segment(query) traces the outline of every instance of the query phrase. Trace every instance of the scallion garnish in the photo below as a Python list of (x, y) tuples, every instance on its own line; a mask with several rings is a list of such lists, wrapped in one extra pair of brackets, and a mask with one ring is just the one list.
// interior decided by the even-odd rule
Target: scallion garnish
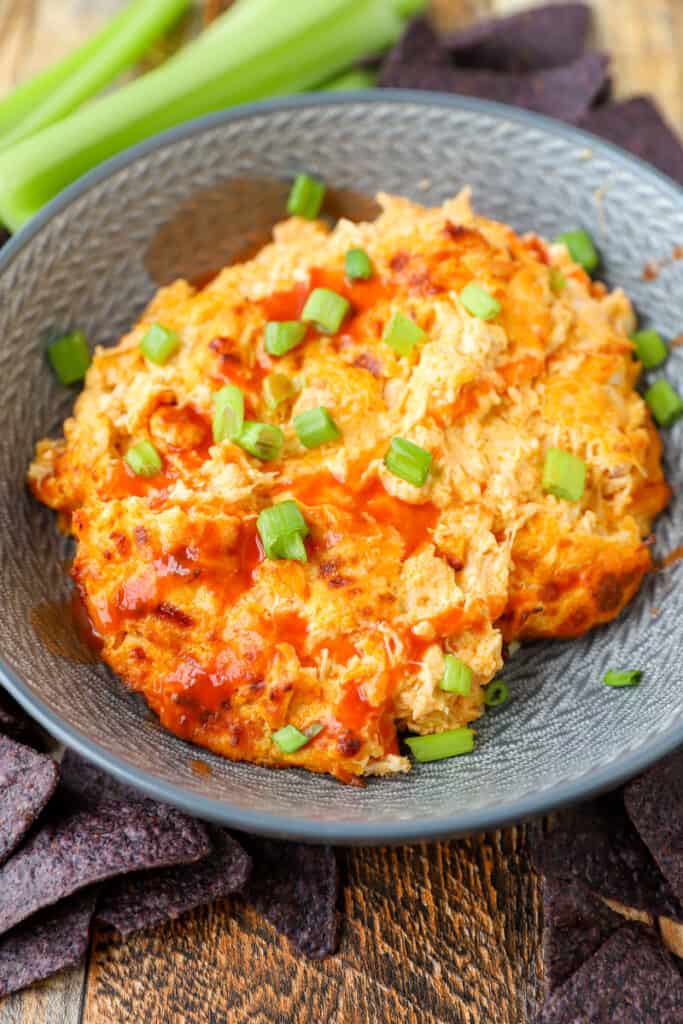
[(304, 733), (291, 724), (284, 727), (279, 730), (272, 735), (272, 739), (280, 748), (285, 753), (293, 753), (299, 750), (322, 731), (323, 727), (322, 723), (315, 723), (307, 728)]
[[(281, 559), (288, 558), (303, 562), (307, 561), (303, 540), (309, 532), (306, 522), (295, 500), (286, 500), (261, 511), (257, 520), (257, 529), (263, 545), (266, 557), (270, 559)], [(299, 539), (300, 545), (295, 538)]]
[(300, 442), (309, 449), (318, 447), (328, 442), (336, 440), (340, 437), (340, 432), (326, 407), (320, 407), (308, 410), (294, 417), (293, 424)]
[(586, 464), (582, 459), (566, 451), (555, 448), (550, 448), (546, 455), (543, 473), (542, 485), (546, 492), (556, 497), (571, 501), (579, 501), (583, 495), (585, 487), (586, 471)]
[(330, 334), (336, 333), (350, 310), (350, 303), (345, 297), (327, 288), (317, 288), (312, 291), (307, 300), (302, 313), (302, 320), (307, 323), (314, 323), (320, 332)]
[(460, 300), (467, 311), (472, 315), (486, 321), (493, 319), (501, 313), (501, 304), (487, 291), (475, 283), (471, 282), (462, 289), (460, 296)]
[(661, 426), (671, 426), (683, 413), (683, 401), (681, 397), (668, 381), (664, 379), (659, 379), (645, 392), (645, 399), (657, 423)]
[(667, 347), (659, 333), (653, 329), (643, 329), (634, 333), (631, 338), (635, 345), (637, 357), (645, 369), (652, 369), (658, 366), (666, 360), (668, 353)]
[(459, 694), (463, 696), (469, 696), (471, 689), (473, 676), (472, 669), (461, 660), (453, 655), (447, 654), (444, 657), (444, 673), (439, 687), (446, 692)]
[(148, 330), (140, 343), (140, 348), (146, 358), (155, 363), (161, 365), (165, 364), (174, 354), (180, 346), (180, 339), (176, 332), (165, 327), (159, 323), (155, 323)]
[(405, 740), (417, 762), (430, 762), (449, 758), (473, 752), (475, 735), (472, 729), (462, 727), (431, 735), (410, 737)]
[(158, 474), (163, 468), (162, 460), (155, 446), (148, 440), (144, 440), (129, 448), (126, 453), (124, 459), (128, 466), (136, 475), (149, 478)]
[(387, 469), (394, 475), (418, 487), (422, 487), (425, 483), (430, 471), (432, 460), (431, 453), (404, 438), (394, 437), (391, 442), (391, 446), (384, 459)]
[(367, 252), (361, 249), (350, 249), (345, 256), (345, 272), (347, 279), (352, 280), (360, 279), (365, 280), (371, 278), (373, 273), (373, 267)]
[(414, 321), (400, 312), (395, 312), (387, 324), (383, 333), (383, 341), (401, 356), (406, 356), (410, 355), (415, 345), (424, 341), (427, 335)]
[(269, 409), (274, 410), (281, 404), (289, 399), (295, 394), (296, 390), (294, 383), (288, 376), (280, 373), (271, 373), (264, 378), (263, 385), (263, 397), (265, 402)]
[(279, 458), (284, 442), (284, 436), (280, 428), (272, 424), (249, 421), (244, 421), (243, 427), (239, 435), (234, 439), (236, 444), (253, 456), (262, 461), (271, 461)]
[(68, 386), (82, 381), (91, 362), (91, 355), (84, 334), (79, 331), (75, 331), (54, 340), (48, 344), (47, 351), (48, 360), (55, 374), (63, 385)]
[(303, 341), (306, 331), (305, 325), (299, 321), (272, 321), (266, 324), (265, 333), (265, 348), (270, 355), (282, 356), (297, 346)]
[(213, 436), (214, 442), (218, 444), (225, 440), (235, 440), (241, 433), (244, 423), (244, 397), (242, 391), (235, 385), (226, 385), (213, 395), (215, 410), (212, 423)]
[(555, 241), (564, 244), (573, 260), (589, 274), (595, 270), (599, 263), (599, 256), (590, 235), (584, 229), (577, 229), (560, 234)]
[(495, 680), (488, 685), (485, 690), (484, 701), (487, 707), (492, 707), (500, 706), (508, 700), (509, 696), (509, 686), (502, 679)]
[(318, 216), (325, 196), (326, 186), (320, 181), (305, 174), (298, 174), (292, 186), (287, 205), (287, 210), (292, 215), (313, 221)]
[(628, 670), (624, 671), (608, 670), (603, 677), (603, 683), (608, 686), (616, 688), (626, 687), (630, 687), (638, 684), (642, 676), (642, 670)]

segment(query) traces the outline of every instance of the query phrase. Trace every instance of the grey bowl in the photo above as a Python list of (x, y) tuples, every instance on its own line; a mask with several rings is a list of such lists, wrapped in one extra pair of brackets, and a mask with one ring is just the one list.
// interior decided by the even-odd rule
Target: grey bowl
[[(0, 622), (1, 681), (27, 709), (60, 739), (116, 775), (150, 794), (210, 819), (244, 829), (317, 841), (356, 843), (413, 841), (480, 830), (533, 815), (616, 784), (683, 742), (683, 563), (649, 576), (639, 595), (618, 621), (578, 641), (531, 644), (516, 655), (507, 669), (513, 700), (481, 721), (474, 756), (416, 768), (409, 777), (374, 781), (363, 790), (297, 771), (279, 772), (222, 761), (161, 731), (142, 704), (102, 666), (77, 660), (65, 607), (67, 543), (56, 534), (54, 517), (30, 498), (22, 482), (36, 438), (57, 432), (75, 397), (54, 384), (43, 355), (46, 335), (80, 325), (93, 343), (113, 343), (138, 314), (156, 287), (148, 271), (165, 280), (177, 273), (198, 274), (243, 251), (268, 222), (287, 186), (252, 188), (251, 179), (285, 180), (304, 166), (342, 189), (397, 192), (437, 204), (469, 182), (481, 212), (551, 237), (568, 226), (585, 225), (601, 244), (607, 281), (625, 286), (645, 320), (672, 338), (683, 328), (683, 262), (668, 261), (654, 281), (642, 279), (645, 261), (666, 259), (683, 239), (683, 192), (668, 179), (609, 145), (546, 119), (496, 105), (429, 94), (388, 91), (280, 101), (243, 108), (183, 126), (114, 160), (70, 188), (5, 249), (0, 258), (0, 375), (4, 389), (0, 418), (0, 554), (3, 612)], [(657, 523), (656, 555), (683, 543), (683, 421), (665, 434), (668, 477), (679, 495)], [(601, 685), (607, 667), (641, 667), (646, 673), (640, 688), (616, 691)], [(683, 348), (677, 348), (664, 371), (683, 387)], [(208, 762), (211, 774), (196, 774), (195, 758)]]

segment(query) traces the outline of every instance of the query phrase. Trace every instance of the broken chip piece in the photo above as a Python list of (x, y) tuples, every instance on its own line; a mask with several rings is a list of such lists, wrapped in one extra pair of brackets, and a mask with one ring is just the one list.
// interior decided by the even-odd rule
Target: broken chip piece
[(0, 997), (10, 994), (67, 967), (79, 964), (87, 949), (97, 895), (96, 889), (89, 889), (57, 904), (32, 917), (0, 939)]
[(207, 855), (209, 848), (208, 834), (204, 826), (169, 807), (146, 801), (130, 803), (104, 801), (92, 809), (83, 809), (74, 801), (77, 809), (69, 812), (69, 793), (62, 787), (46, 821), (0, 870), (0, 935), (35, 913), (85, 887), (123, 873), (196, 861)]
[(240, 891), (246, 883), (251, 873), (251, 859), (241, 846), (223, 829), (215, 828), (210, 830), (211, 850), (207, 857), (193, 864), (142, 872), (117, 878), (108, 885), (97, 911), (97, 919), (114, 926), (122, 936), (127, 937), (137, 931), (158, 925), (178, 917), (188, 911)]
[(0, 736), (0, 864), (8, 857), (28, 831), (47, 804), (56, 789), (59, 777), (58, 765), (51, 758), (4, 736)]
[(629, 816), (679, 901), (683, 902), (683, 751), (678, 751), (627, 785), (624, 792), (624, 803)]
[(549, 877), (544, 880), (543, 897), (544, 918), (543, 935), (544, 969), (546, 993), (550, 994), (565, 982), (589, 959), (614, 931), (624, 923), (624, 919), (610, 908), (598, 897), (580, 888), (571, 882)]
[(590, 10), (585, 3), (557, 3), (534, 8), (504, 17), (483, 20), (448, 34), (443, 40), (458, 65), (509, 72), (527, 72), (570, 64), (582, 54), (590, 25)]
[(538, 1024), (602, 1024), (608, 1020), (620, 1024), (675, 1024), (683, 1019), (683, 982), (672, 957), (663, 947), (653, 932), (639, 925), (628, 924), (619, 929), (549, 998), (536, 1019)]
[(575, 123), (585, 116), (592, 106), (605, 92), (608, 86), (608, 59), (604, 54), (591, 52), (580, 55), (570, 63), (557, 67), (519, 74), (475, 68), (456, 67), (436, 33), (425, 19), (416, 19), (386, 59), (381, 69), (379, 82), (383, 86), (438, 90), (507, 103)]
[(604, 897), (653, 914), (666, 916), (683, 923), (683, 908), (640, 837), (626, 815), (621, 794), (617, 792), (570, 811), (561, 817), (557, 827), (537, 842), (532, 849), (532, 860), (537, 871), (557, 879), (570, 879)]
[(629, 151), (652, 164), (683, 185), (683, 148), (677, 136), (667, 123), (651, 99), (641, 96), (620, 102), (608, 103), (587, 112), (579, 123), (581, 127)]
[(253, 870), (251, 878), (244, 890), (244, 898), (269, 920), (273, 926), (290, 940), (297, 951), (312, 959), (322, 959), (335, 951), (337, 930), (336, 907), (338, 880), (337, 866), (334, 852), (330, 847), (314, 846), (240, 836), (253, 859)]

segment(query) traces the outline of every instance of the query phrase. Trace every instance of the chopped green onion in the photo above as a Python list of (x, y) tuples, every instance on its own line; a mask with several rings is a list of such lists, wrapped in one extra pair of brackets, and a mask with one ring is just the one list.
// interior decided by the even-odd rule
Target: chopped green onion
[(272, 424), (249, 421), (244, 421), (243, 427), (239, 435), (234, 439), (236, 444), (253, 456), (262, 461), (271, 461), (279, 458), (284, 442), (284, 436), (280, 428)]
[(473, 752), (474, 746), (474, 730), (462, 727), (431, 735), (410, 737), (405, 740), (417, 762), (431, 762), (465, 754)]
[(298, 533), (284, 536), (278, 544), (276, 549), (278, 558), (286, 560), (291, 560), (303, 563), (307, 562), (307, 555), (306, 550), (302, 536)]
[(603, 683), (608, 686), (617, 688), (626, 687), (630, 687), (638, 684), (642, 676), (642, 670), (630, 670), (624, 671), (608, 670), (603, 679)]
[(566, 451), (551, 447), (546, 454), (542, 484), (545, 491), (556, 497), (571, 501), (579, 501), (583, 495), (585, 487), (586, 471), (586, 464), (582, 459)]
[(0, 102), (0, 144), (4, 146), (15, 143), (60, 120), (93, 96), (124, 69), (136, 63), (147, 51), (152, 43), (166, 32), (179, 18), (190, 5), (189, 0), (134, 0), (116, 15), (103, 29), (65, 57), (21, 85)]
[(297, 346), (303, 341), (306, 331), (306, 325), (299, 321), (272, 321), (266, 324), (265, 333), (265, 348), (270, 355), (282, 356)]
[(144, 440), (128, 449), (124, 458), (128, 466), (136, 475), (149, 478), (158, 474), (163, 468), (162, 460), (155, 446), (148, 440)]
[(79, 331), (75, 331), (54, 340), (47, 346), (47, 354), (50, 365), (61, 383), (66, 386), (82, 381), (91, 362), (91, 357), (84, 334)]
[(472, 669), (461, 660), (453, 655), (446, 654), (444, 658), (444, 674), (439, 687), (445, 692), (454, 693), (464, 696), (469, 696), (471, 689), (473, 676)]
[(668, 381), (664, 379), (659, 379), (645, 392), (645, 399), (655, 419), (660, 426), (671, 426), (683, 413), (683, 401), (681, 397)]
[(288, 725), (282, 728), (273, 734), (272, 738), (284, 753), (293, 753), (299, 750), (322, 731), (323, 727), (322, 723), (315, 723), (302, 732), (293, 725)]
[(418, 487), (422, 487), (425, 483), (430, 471), (432, 460), (432, 454), (411, 442), (399, 437), (393, 437), (389, 451), (385, 454), (384, 462), (388, 470), (394, 475)]
[(142, 140), (189, 119), (269, 96), (305, 91), (345, 69), (364, 56), (383, 51), (400, 37), (404, 24), (391, 3), (386, 0), (251, 0), (237, 3), (165, 64), (91, 103), (0, 154), (0, 221), (16, 231), (64, 187), (104, 160)]
[(637, 357), (645, 369), (652, 369), (664, 362), (668, 354), (667, 348), (660, 334), (655, 329), (642, 329), (633, 334), (630, 339), (635, 343)]
[(147, 359), (162, 366), (173, 356), (180, 346), (180, 339), (177, 333), (155, 322), (148, 330), (140, 342), (140, 348)]
[(410, 355), (415, 345), (424, 341), (427, 335), (414, 321), (400, 312), (395, 312), (387, 324), (383, 333), (383, 341), (402, 356)]
[(237, 386), (227, 385), (213, 395), (215, 410), (212, 425), (214, 442), (218, 444), (225, 440), (235, 440), (241, 433), (244, 423), (244, 397), (242, 391)]
[(474, 283), (470, 282), (460, 293), (460, 300), (467, 311), (472, 315), (484, 320), (494, 319), (501, 311), (501, 304), (489, 292)]
[(292, 186), (287, 205), (287, 210), (292, 215), (313, 221), (318, 216), (325, 196), (326, 186), (320, 181), (305, 174), (298, 174)]
[(500, 706), (508, 700), (509, 696), (509, 688), (503, 680), (495, 680), (486, 687), (484, 699), (486, 706), (491, 707)]
[(563, 273), (556, 267), (551, 267), (549, 273), (549, 280), (550, 288), (557, 297), (563, 292), (566, 286), (566, 279)]
[(337, 332), (350, 309), (350, 302), (343, 296), (329, 289), (323, 288), (317, 288), (312, 291), (307, 300), (302, 313), (302, 320), (307, 323), (314, 323), (322, 333), (333, 334)]
[(345, 256), (345, 271), (346, 277), (350, 280), (362, 279), (363, 280), (371, 278), (373, 274), (373, 267), (367, 252), (361, 249), (350, 249)]
[(300, 442), (307, 448), (315, 448), (330, 441), (337, 440), (340, 436), (340, 432), (326, 407), (318, 407), (304, 412), (294, 417), (293, 424)]
[[(257, 520), (257, 529), (264, 547), (266, 557), (270, 559), (293, 558), (292, 552), (301, 556), (303, 548), (303, 557), (296, 557), (295, 560), (306, 561), (305, 548), (302, 542), (309, 532), (306, 522), (296, 502), (292, 500), (286, 500), (261, 511)], [(299, 538), (300, 545), (292, 538)]]
[(557, 237), (556, 241), (565, 245), (572, 259), (589, 274), (596, 269), (599, 263), (599, 256), (590, 235), (584, 229), (576, 229), (562, 234)]
[(290, 378), (283, 374), (279, 373), (271, 373), (264, 378), (263, 385), (263, 394), (264, 400), (269, 409), (274, 410), (281, 404), (289, 399), (295, 394), (296, 390), (294, 383)]

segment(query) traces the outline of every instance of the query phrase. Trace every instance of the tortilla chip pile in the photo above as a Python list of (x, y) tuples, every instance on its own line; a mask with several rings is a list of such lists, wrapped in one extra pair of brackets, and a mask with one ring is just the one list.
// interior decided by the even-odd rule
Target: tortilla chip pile
[(59, 766), (50, 756), (12, 737), (39, 740), (41, 735), (18, 707), (0, 694), (0, 997), (11, 993), (68, 966), (78, 963), (88, 947), (92, 922), (98, 920), (117, 929), (125, 937), (226, 896), (237, 895), (254, 905), (304, 955), (318, 959), (333, 953), (336, 942), (337, 867), (333, 851), (327, 848), (239, 837), (239, 841), (223, 829), (207, 826), (168, 806), (145, 799), (68, 750)]
[[(544, 949), (546, 1002), (537, 1018), (537, 1024), (599, 1024), (609, 1021), (620, 1024), (677, 1024), (683, 1020), (683, 980), (678, 962), (661, 943), (657, 923), (664, 934), (668, 921), (683, 923), (683, 751), (679, 751), (621, 790), (563, 814), (556, 827), (537, 843), (531, 857), (537, 870), (544, 875)], [(631, 922), (604, 902), (611, 901), (632, 918), (634, 910), (647, 924)]]
[(651, 100), (644, 96), (614, 103), (610, 98), (609, 59), (607, 54), (585, 50), (592, 13), (584, 3), (558, 3), (479, 23), (441, 38), (424, 16), (412, 20), (400, 41), (383, 61), (379, 81), (381, 86), (443, 91), (511, 104), (572, 123), (629, 150), (683, 184), (683, 148)]

